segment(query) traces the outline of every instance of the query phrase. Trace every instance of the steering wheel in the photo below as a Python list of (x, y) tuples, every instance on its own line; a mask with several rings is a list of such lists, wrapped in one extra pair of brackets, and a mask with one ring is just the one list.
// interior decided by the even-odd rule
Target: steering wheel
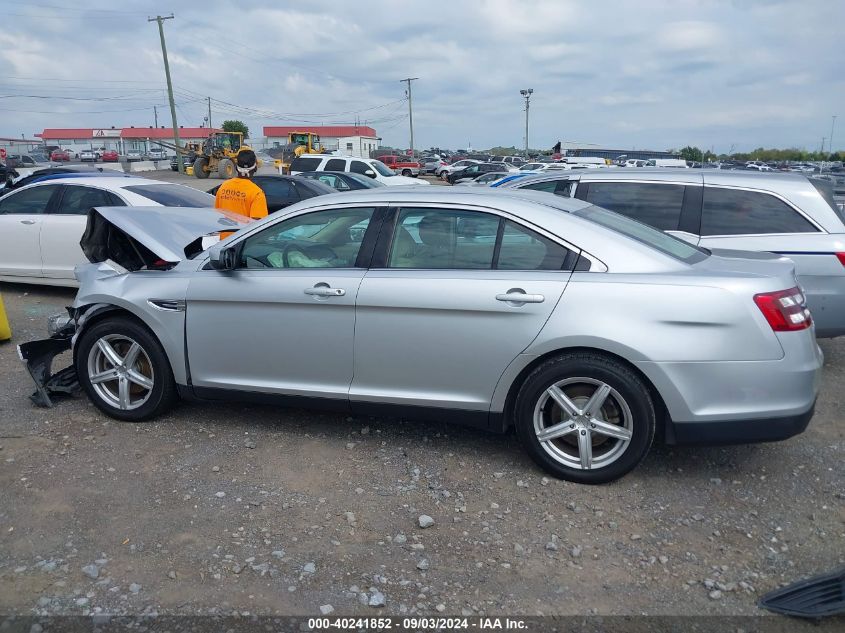
[(283, 264), (285, 268), (290, 268), (289, 257), (289, 253), (293, 251), (299, 251), (311, 259), (318, 260), (329, 260), (338, 258), (333, 249), (323, 244), (308, 245), (304, 245), (293, 242), (286, 244), (282, 252)]

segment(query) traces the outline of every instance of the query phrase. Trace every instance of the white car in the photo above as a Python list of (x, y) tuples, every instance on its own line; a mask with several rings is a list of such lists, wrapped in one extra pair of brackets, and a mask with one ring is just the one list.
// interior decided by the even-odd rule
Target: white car
[(64, 174), (59, 177), (27, 185), (0, 197), (0, 281), (65, 286), (77, 286), (73, 268), (87, 261), (79, 245), (86, 226), (88, 211), (93, 207), (120, 206), (214, 207), (214, 196), (186, 186), (124, 175), (104, 176), (82, 176)]
[(162, 148), (151, 148), (148, 153), (150, 160), (163, 160), (167, 158), (167, 152)]
[(88, 149), (80, 152), (79, 157), (82, 162), (95, 162), (98, 158), (97, 154), (94, 150)]
[(483, 161), (472, 159), (463, 159), (454, 163), (437, 167), (435, 171), (435, 175), (441, 178), (445, 179), (448, 174), (470, 166), (474, 164), (481, 164)]
[(296, 175), (303, 172), (322, 171), (335, 171), (357, 173), (371, 178), (388, 186), (401, 185), (430, 185), (428, 181), (416, 178), (397, 175), (381, 161), (373, 159), (325, 154), (304, 154), (293, 159), (290, 166), (290, 175)]
[(133, 162), (140, 161), (144, 159), (144, 157), (141, 151), (137, 149), (131, 149), (126, 152), (126, 158), (127, 162)]

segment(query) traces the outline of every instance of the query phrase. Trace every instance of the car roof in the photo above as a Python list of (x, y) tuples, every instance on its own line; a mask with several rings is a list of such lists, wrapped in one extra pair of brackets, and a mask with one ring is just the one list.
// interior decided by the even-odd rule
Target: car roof
[[(121, 189), (129, 186), (150, 185), (176, 185), (180, 184), (138, 177), (127, 174), (119, 174), (118, 177), (101, 175), (73, 177), (73, 185), (85, 185), (96, 186), (107, 189)], [(18, 191), (31, 186), (38, 186), (43, 184), (52, 183), (52, 179), (44, 179), (29, 184), (14, 191)]]
[(738, 186), (747, 185), (757, 187), (766, 182), (780, 182), (794, 185), (807, 182), (807, 177), (801, 174), (782, 172), (772, 172), (717, 170), (705, 168), (606, 168), (593, 170), (549, 170), (519, 180), (520, 185), (532, 182), (560, 179), (562, 175), (588, 180), (625, 180), (699, 183), (718, 184), (728, 184)]

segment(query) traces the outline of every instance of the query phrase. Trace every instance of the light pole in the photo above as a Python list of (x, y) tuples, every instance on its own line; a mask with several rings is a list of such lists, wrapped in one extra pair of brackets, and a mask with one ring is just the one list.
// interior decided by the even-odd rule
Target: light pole
[(525, 101), (525, 155), (527, 160), (529, 149), (529, 116), (530, 98), (533, 93), (533, 88), (520, 90), (520, 94), (524, 97)]
[(832, 115), (831, 133), (829, 139), (829, 147), (830, 153), (834, 153), (834, 148), (833, 143), (835, 123), (837, 115)]

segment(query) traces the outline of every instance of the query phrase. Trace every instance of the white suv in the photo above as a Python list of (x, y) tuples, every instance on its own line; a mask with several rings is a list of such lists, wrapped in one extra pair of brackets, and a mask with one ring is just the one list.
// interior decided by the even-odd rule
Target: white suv
[(421, 179), (397, 175), (382, 162), (374, 159), (322, 154), (304, 154), (293, 159), (290, 166), (290, 175), (295, 175), (303, 172), (320, 171), (332, 171), (358, 173), (369, 177), (386, 185), (429, 185), (430, 183)]

